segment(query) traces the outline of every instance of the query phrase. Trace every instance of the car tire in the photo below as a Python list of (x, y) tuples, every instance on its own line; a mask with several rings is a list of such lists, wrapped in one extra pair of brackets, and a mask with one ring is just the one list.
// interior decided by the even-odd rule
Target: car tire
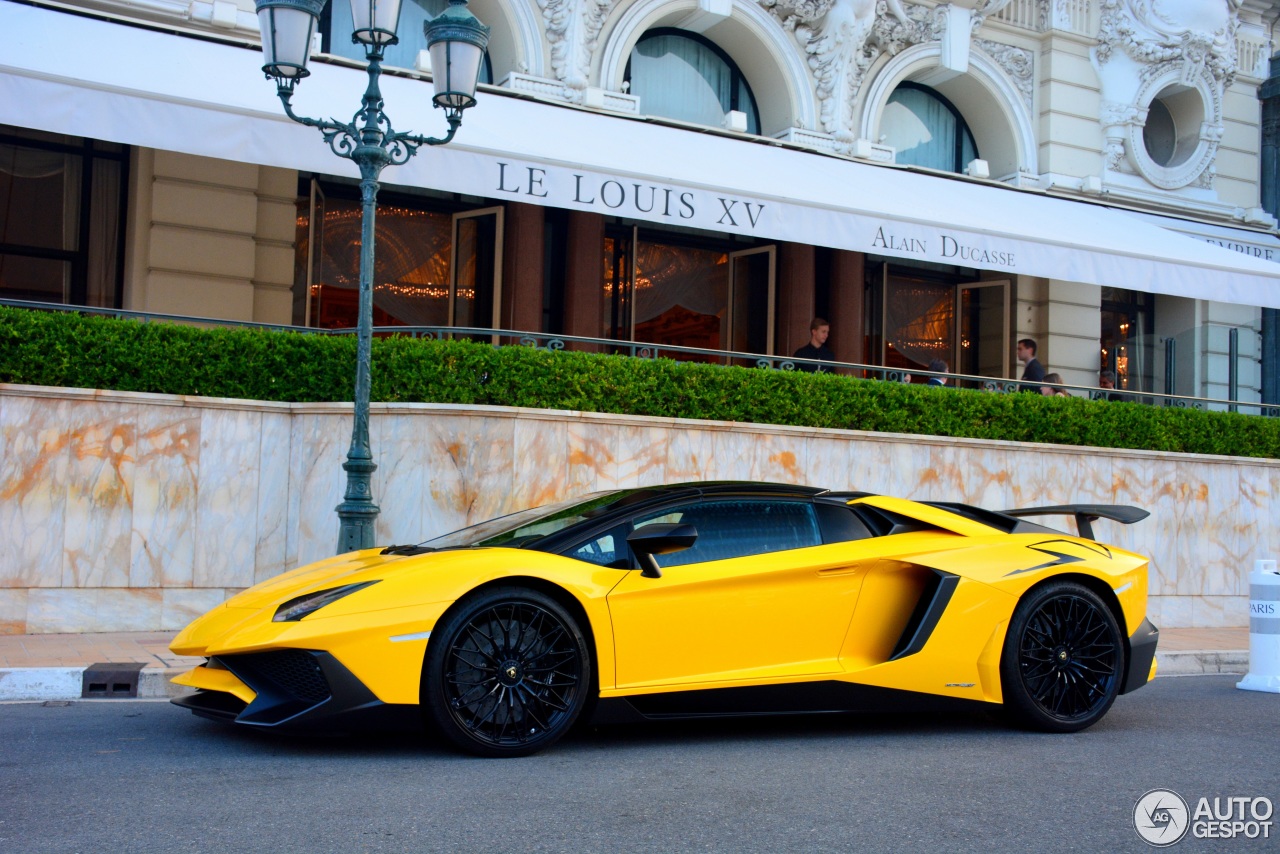
[(538, 591), (517, 587), (489, 588), (461, 601), (433, 630), (425, 656), (422, 684), (422, 702), (428, 722), (460, 749), (484, 757), (510, 757), (530, 755), (553, 745), (572, 727), (584, 708), (592, 683), (590, 647), (578, 622), (558, 601)]
[(1077, 732), (1094, 724), (1106, 714), (1118, 694), (1124, 674), (1125, 644), (1117, 620), (1108, 606), (1090, 589), (1073, 581), (1056, 581), (1031, 589), (1018, 604), (1011, 619), (1002, 654), (1001, 671), (1004, 710), (1014, 723), (1032, 729), (1051, 732)]

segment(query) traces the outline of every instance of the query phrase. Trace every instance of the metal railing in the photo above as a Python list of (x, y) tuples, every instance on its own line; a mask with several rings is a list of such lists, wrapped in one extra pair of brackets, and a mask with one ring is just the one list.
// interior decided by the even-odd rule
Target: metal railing
[[(910, 382), (914, 378), (946, 378), (947, 387), (998, 393), (1037, 392), (1048, 386), (1072, 397), (1200, 410), (1233, 411), (1280, 418), (1280, 405), (1128, 390), (1108, 390), (1095, 387), (1037, 382), (957, 373), (941, 373), (857, 363), (828, 361), (656, 343), (475, 327), (419, 326), (382, 326), (372, 328), (375, 337), (404, 336), (426, 340), (470, 339), (500, 346), (526, 346), (554, 352), (573, 350), (651, 359), (666, 358), (675, 360), (778, 370), (820, 371), (849, 377), (894, 382)], [(126, 310), (0, 299), (0, 305), (35, 310), (65, 311), (138, 320), (142, 322), (163, 322), (232, 327), (322, 335), (355, 335), (356, 328), (327, 329)]]

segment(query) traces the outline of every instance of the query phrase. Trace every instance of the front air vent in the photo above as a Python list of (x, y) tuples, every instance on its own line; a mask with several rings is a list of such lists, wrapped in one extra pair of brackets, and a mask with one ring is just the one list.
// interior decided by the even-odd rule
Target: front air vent
[(327, 699), (330, 695), (329, 687), (319, 663), (311, 653), (301, 650), (281, 650), (270, 652), (228, 657), (221, 660), (258, 693), (276, 693), (314, 704)]
[(264, 725), (274, 725), (311, 710), (330, 699), (332, 693), (319, 657), (328, 654), (302, 650), (278, 650), (267, 652), (238, 655), (218, 656), (217, 660), (256, 693), (256, 697), (236, 720), (241, 723)]

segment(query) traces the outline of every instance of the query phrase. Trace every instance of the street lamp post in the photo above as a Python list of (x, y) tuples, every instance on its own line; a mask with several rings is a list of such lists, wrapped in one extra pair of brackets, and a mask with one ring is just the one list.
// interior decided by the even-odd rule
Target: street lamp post
[(400, 0), (352, 0), (353, 42), (365, 45), (369, 79), (362, 106), (348, 123), (297, 116), (290, 101), (297, 82), (310, 74), (306, 67), (313, 35), (326, 0), (258, 0), (256, 7), (261, 26), (266, 76), (275, 81), (287, 117), (319, 130), (336, 155), (356, 162), (361, 174), (362, 219), (354, 415), (351, 443), (343, 469), (348, 473), (344, 500), (336, 509), (340, 519), (338, 554), (374, 546), (374, 524), (380, 509), (372, 500), (371, 475), (375, 469), (369, 441), (369, 410), (376, 202), (380, 173), (386, 166), (406, 163), (422, 145), (442, 145), (452, 140), (461, 122), (462, 112), (475, 104), (475, 93), (489, 30), (466, 9), (466, 0), (450, 0), (450, 6), (424, 26), (433, 71), (434, 105), (444, 109), (449, 132), (442, 138), (429, 138), (393, 130), (384, 109), (379, 83), (385, 48), (399, 42), (396, 33), (400, 12)]

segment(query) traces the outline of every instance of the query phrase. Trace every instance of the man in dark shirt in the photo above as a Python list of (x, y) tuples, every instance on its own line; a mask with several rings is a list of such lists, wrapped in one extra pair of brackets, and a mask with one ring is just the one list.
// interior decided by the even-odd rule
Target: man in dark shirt
[[(835, 362), (835, 357), (833, 353), (825, 344), (828, 338), (830, 330), (829, 322), (820, 317), (815, 317), (810, 324), (811, 337), (809, 343), (801, 347), (793, 354), (793, 358), (812, 359)], [(795, 369), (808, 372), (826, 372), (831, 370), (823, 366), (808, 364), (797, 364)]]
[[(936, 373), (949, 373), (949, 365), (945, 360), (939, 359), (933, 359), (928, 366), (928, 371)], [(929, 386), (945, 387), (947, 383), (947, 377), (935, 377), (928, 378), (925, 384)]]
[[(1017, 358), (1026, 364), (1022, 378), (1023, 382), (1038, 383), (1045, 378), (1045, 370), (1036, 358), (1037, 344), (1033, 339), (1026, 338), (1017, 341)], [(1020, 390), (1025, 391), (1038, 392), (1038, 386), (1023, 386)]]
[(1095, 394), (1093, 398), (1108, 401), (1126, 401), (1133, 400), (1131, 396), (1125, 393), (1115, 390), (1115, 374), (1109, 370), (1102, 370), (1099, 375), (1099, 388), (1104, 390)]

